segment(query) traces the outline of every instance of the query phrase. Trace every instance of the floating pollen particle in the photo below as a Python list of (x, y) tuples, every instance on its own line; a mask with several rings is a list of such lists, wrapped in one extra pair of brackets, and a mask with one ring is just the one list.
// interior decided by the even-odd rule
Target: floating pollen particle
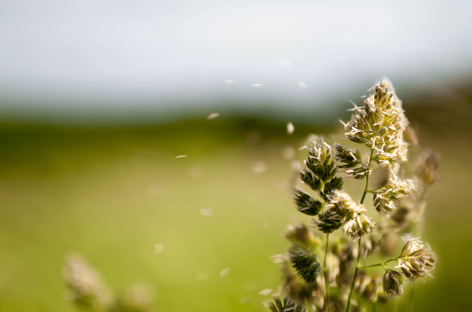
[(276, 189), (279, 191), (283, 191), (288, 189), (289, 184), (287, 180), (279, 180), (275, 185)]
[(272, 291), (272, 289), (265, 289), (261, 291), (260, 290), (259, 294), (266, 296), (270, 294)]
[(180, 155), (178, 156), (174, 157), (176, 158), (184, 158), (188, 156), (186, 155)]
[(212, 210), (208, 208), (200, 208), (200, 214), (203, 216), (212, 216)]
[(160, 187), (156, 185), (152, 186), (149, 189), (149, 193), (152, 195), (156, 195), (160, 194), (161, 190), (160, 192)]
[(293, 133), (295, 129), (294, 125), (290, 122), (287, 124), (287, 132), (289, 135)]
[[(262, 303), (266, 308), (270, 308), (270, 307), (272, 303), (272, 301), (270, 300), (265, 300), (267, 301), (263, 301)], [(288, 312), (288, 310), (286, 311)]]
[(295, 149), (291, 146), (287, 146), (289, 145), (285, 146), (283, 150), (282, 151), (282, 155), (285, 159), (289, 160), (293, 158), (294, 157), (296, 153)]
[(229, 271), (229, 267), (228, 269), (222, 270), (220, 273), (220, 277), (227, 275)]
[(209, 278), (209, 275), (207, 271), (200, 271), (199, 273), (198, 271), (196, 278), (201, 281), (206, 280)]
[(221, 114), (217, 113), (212, 113), (205, 119), (209, 120), (213, 119), (219, 116)]
[(259, 132), (255, 131), (251, 131), (247, 134), (246, 139), (247, 144), (254, 144), (258, 143), (261, 139), (261, 136)]
[(155, 246), (155, 253), (158, 254), (163, 252), (164, 246), (163, 244), (158, 244), (156, 245)]
[(259, 174), (267, 170), (267, 165), (263, 162), (259, 161), (255, 161), (252, 166), (251, 169), (254, 173)]
[(263, 86), (262, 84), (252, 84), (252, 87), (257, 88), (259, 88)]
[(302, 82), (298, 82), (298, 85), (300, 89), (305, 90), (307, 86)]
[(233, 80), (229, 79), (227, 80), (226, 80), (222, 83), (227, 84), (231, 84), (235, 81)]
[(202, 166), (198, 165), (194, 165), (194, 166), (190, 168), (189, 172), (189, 176), (192, 178), (197, 179), (201, 177), (205, 172), (204, 168)]
[(282, 254), (278, 254), (273, 256), (269, 259), (273, 259), (271, 260), (275, 263), (279, 263), (283, 262), (284, 255)]

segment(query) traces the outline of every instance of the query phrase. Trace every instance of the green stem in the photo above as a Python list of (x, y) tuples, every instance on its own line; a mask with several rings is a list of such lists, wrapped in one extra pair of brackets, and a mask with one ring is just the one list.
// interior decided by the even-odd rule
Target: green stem
[(368, 268), (373, 267), (382, 266), (385, 264), (381, 263), (377, 263), (379, 264), (375, 264), (366, 266), (358, 266), (358, 268)]
[[(326, 305), (328, 309), (328, 312), (330, 312), (329, 299), (329, 282), (328, 277), (329, 279), (329, 274), (327, 266), (327, 260), (329, 241), (329, 234), (326, 234), (326, 242), (324, 260), (324, 265), (323, 263), (324, 269), (325, 284), (326, 292)], [(324, 196), (321, 196), (322, 202), (322, 209), (321, 214), (323, 214), (325, 205), (325, 201), (323, 197)], [(325, 184), (323, 181), (322, 183), (320, 192), (323, 193), (324, 191)]]
[(361, 238), (359, 238), (358, 241), (358, 254), (357, 258), (355, 271), (351, 286), (347, 304), (346, 311), (347, 312), (349, 312), (350, 305), (351, 299), (352, 294), (357, 276), (358, 272), (358, 265), (361, 253)]
[[(367, 175), (366, 178), (366, 182), (363, 194), (361, 199), (360, 204), (363, 204), (365, 197), (368, 191), (368, 187), (369, 175)], [(370, 166), (371, 161), (373, 153), (373, 151), (372, 149), (369, 157), (368, 167), (369, 166)]]
[(322, 200), (322, 204), (321, 213), (322, 214), (324, 213), (325, 203), (325, 199), (320, 195), (324, 193), (325, 182), (321, 182), (321, 186), (319, 195)]
[(325, 249), (324, 262), (323, 266), (325, 267), (324, 275), (325, 279), (326, 297), (326, 304), (328, 311), (329, 312), (330, 312), (329, 299), (329, 274), (327, 266), (328, 244), (329, 246), (329, 234), (326, 234), (326, 245)]
[[(357, 276), (359, 267), (359, 263), (361, 252), (361, 237), (359, 237), (358, 242), (358, 253), (354, 275), (349, 294), (346, 310), (346, 312), (349, 312), (350, 305), (352, 294)], [(363, 204), (366, 195), (368, 190), (368, 187), (369, 175), (366, 176), (366, 181), (364, 191), (361, 199), (360, 204)], [(371, 149), (370, 155), (369, 157), (368, 166), (370, 166), (373, 154), (374, 149)]]
[(401, 258), (403, 257), (401, 256), (398, 257), (393, 259), (390, 259), (382, 263), (379, 263), (366, 266), (358, 266), (358, 268), (367, 268), (381, 266), (385, 268), (385, 265), (390, 262), (395, 261), (396, 261)]

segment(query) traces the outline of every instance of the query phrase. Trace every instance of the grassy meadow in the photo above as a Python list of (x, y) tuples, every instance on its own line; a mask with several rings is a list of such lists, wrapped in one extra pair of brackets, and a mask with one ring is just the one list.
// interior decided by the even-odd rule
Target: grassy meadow
[[(266, 311), (261, 302), (271, 298), (258, 293), (265, 288), (277, 290), (280, 285), (279, 264), (272, 263), (270, 256), (284, 252), (289, 245), (282, 235), (286, 225), (297, 220), (310, 221), (295, 210), (288, 187), (293, 173), (288, 159), (283, 156), (288, 146), (298, 149), (309, 134), (332, 131), (297, 125), (292, 136), (287, 135), (285, 125), (252, 120), (233, 120), (220, 117), (213, 120), (202, 118), (166, 125), (136, 128), (73, 128), (3, 124), (0, 128), (0, 311), (17, 312), (41, 311), (60, 312), (76, 311), (66, 299), (61, 267), (66, 253), (79, 252), (97, 269), (108, 286), (118, 292), (135, 282), (150, 284), (154, 297), (155, 311)], [(436, 278), (415, 284), (415, 311), (465, 311), (472, 301), (470, 286), (472, 279), (469, 247), (472, 243), (472, 212), (470, 208), (469, 187), (472, 168), (468, 163), (472, 150), (471, 140), (452, 132), (441, 131), (438, 125), (420, 124), (420, 142), (441, 152), (443, 160), (441, 181), (429, 193), (424, 238), (438, 254), (440, 261), (433, 274)], [(380, 311), (409, 311), (412, 286), (407, 286), (401, 302), (378, 307)], [(363, 183), (348, 182), (347, 187), (354, 197), (362, 192)], [(336, 124), (337, 134), (334, 138), (343, 144), (341, 126)], [(211, 208), (212, 216), (200, 215), (200, 208)], [(164, 244), (163, 253), (155, 253), (155, 244)], [(294, 159), (302, 159), (306, 153), (297, 151)], [(219, 272), (229, 268), (228, 274), (220, 278)], [(179, 155), (188, 155), (184, 158), (174, 158)]]

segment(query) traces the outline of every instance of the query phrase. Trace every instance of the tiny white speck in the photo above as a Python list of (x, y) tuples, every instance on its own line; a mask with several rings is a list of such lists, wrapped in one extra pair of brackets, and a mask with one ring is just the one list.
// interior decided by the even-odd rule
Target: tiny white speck
[(307, 86), (302, 82), (298, 82), (298, 85), (300, 89), (305, 90)]
[(197, 280), (204, 281), (202, 280), (207, 280), (209, 277), (209, 275), (207, 271), (201, 271), (197, 273)]
[(366, 96), (367, 95), (364, 95), (360, 96), (360, 98), (365, 98)]
[(270, 294), (272, 291), (272, 289), (265, 289), (260, 292), (259, 293), (259, 294), (264, 295), (265, 295), (265, 296)]
[(217, 113), (212, 113), (205, 119), (209, 120), (213, 119), (219, 116), (221, 114)]
[(273, 262), (277, 264), (278, 263), (284, 262), (283, 261), (283, 259), (281, 258), (275, 258), (277, 259), (273, 259)]
[(223, 276), (227, 275), (229, 271), (229, 269), (224, 269), (226, 270), (222, 270), (220, 273), (220, 277)]
[(309, 142), (310, 144), (315, 141), (319, 141), (320, 139), (320, 137), (314, 134), (309, 134), (305, 141), (305, 142)]
[(252, 87), (257, 88), (263, 87), (262, 86), (262, 84), (252, 84)]
[(188, 156), (186, 155), (180, 155), (178, 156), (174, 157), (176, 158), (184, 158)]
[(149, 189), (149, 193), (152, 195), (156, 195), (160, 194), (160, 190), (159, 186), (155, 185), (156, 186), (151, 186)]
[(227, 84), (231, 84), (235, 81), (233, 80), (229, 79), (227, 80), (226, 80), (222, 83)]
[(195, 165), (191, 167), (189, 171), (189, 176), (195, 179), (197, 179), (201, 177), (205, 172), (205, 171), (203, 167), (199, 165)]
[(280, 296), (280, 295), (282, 291), (282, 287), (279, 287), (276, 293), (273, 294), (273, 296)]
[(287, 132), (289, 135), (293, 133), (295, 129), (294, 125), (290, 122), (287, 124)]
[(264, 162), (256, 161), (252, 164), (252, 165), (251, 169), (254, 173), (259, 174), (267, 170), (267, 166)]
[(258, 132), (254, 131), (250, 131), (252, 132), (249, 132), (246, 138), (246, 142), (249, 144), (255, 144), (259, 142), (261, 138), (261, 136)]
[(155, 246), (155, 253), (158, 254), (163, 252), (164, 246), (163, 244), (158, 244), (156, 245)]
[(212, 210), (208, 208), (200, 208), (200, 214), (203, 216), (212, 216)]
[(286, 159), (288, 160), (292, 159), (295, 155), (296, 154), (295, 149), (291, 146), (287, 146), (289, 145), (285, 146), (282, 152), (282, 156)]

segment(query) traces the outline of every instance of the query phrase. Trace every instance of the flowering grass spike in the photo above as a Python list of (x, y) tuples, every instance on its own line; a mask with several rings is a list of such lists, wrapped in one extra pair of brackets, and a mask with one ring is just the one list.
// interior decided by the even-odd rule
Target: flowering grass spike
[[(322, 137), (307, 147), (308, 155), (298, 173), (303, 184), (313, 193), (294, 186), (294, 200), (298, 211), (311, 217), (316, 232), (311, 232), (304, 224), (289, 225), (284, 236), (294, 244), (282, 262), (283, 283), (282, 292), (295, 303), (315, 311), (359, 311), (366, 304), (388, 304), (390, 298), (401, 295), (406, 280), (411, 281), (430, 275), (438, 259), (428, 245), (408, 232), (420, 232), (423, 225), (423, 216), (426, 205), (426, 192), (439, 178), (440, 156), (429, 149), (424, 150), (419, 146), (416, 134), (409, 126), (400, 101), (391, 83), (384, 80), (372, 88), (374, 92), (365, 99), (362, 107), (354, 105), (350, 121), (344, 124), (346, 138), (355, 144), (360, 144), (359, 149), (334, 142), (329, 145)], [(397, 254), (398, 256), (373, 265), (360, 265), (360, 257), (368, 258), (378, 251), (387, 256)], [(343, 189), (345, 179), (353, 179), (363, 183), (363, 193), (355, 196)], [(369, 185), (369, 178), (376, 171), (385, 176), (379, 186)], [(367, 269), (381, 266), (384, 270), (383, 278)], [(403, 236), (404, 247), (398, 255), (397, 237)], [(397, 270), (387, 267), (387, 263), (398, 261)], [(375, 218), (368, 215), (371, 205), (377, 212)], [(280, 311), (280, 305), (273, 305), (272, 311)], [(373, 194), (370, 202), (365, 200), (368, 194)], [(323, 258), (323, 264), (317, 262), (317, 258)]]

